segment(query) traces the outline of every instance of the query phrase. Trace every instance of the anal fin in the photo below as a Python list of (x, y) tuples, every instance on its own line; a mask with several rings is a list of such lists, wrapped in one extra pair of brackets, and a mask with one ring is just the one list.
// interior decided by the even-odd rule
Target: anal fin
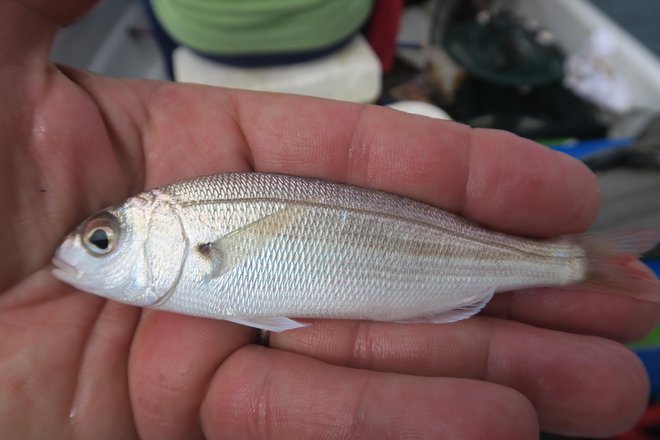
[(235, 323), (260, 329), (275, 332), (280, 332), (310, 326), (311, 324), (299, 322), (285, 317), (232, 317), (230, 318), (225, 318), (225, 320)]
[(400, 323), (451, 323), (469, 318), (479, 313), (492, 298), (494, 294), (494, 289), (490, 289), (477, 296), (477, 299), (458, 306), (455, 308), (450, 310), (422, 315), (403, 320), (396, 321)]

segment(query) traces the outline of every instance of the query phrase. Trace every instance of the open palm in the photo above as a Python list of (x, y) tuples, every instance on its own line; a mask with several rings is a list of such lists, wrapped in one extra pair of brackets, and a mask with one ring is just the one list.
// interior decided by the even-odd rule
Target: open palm
[(602, 436), (621, 431), (636, 419), (645, 404), (647, 380), (638, 360), (617, 342), (640, 337), (656, 323), (658, 307), (639, 301), (594, 293), (544, 290), (499, 295), (483, 316), (450, 325), (400, 325), (365, 322), (317, 321), (312, 327), (272, 336), (270, 349), (252, 344), (255, 330), (230, 323), (138, 309), (110, 302), (59, 283), (49, 273), (49, 259), (62, 236), (90, 213), (144, 189), (182, 179), (228, 171), (259, 170), (325, 178), (401, 193), (468, 216), (487, 226), (516, 234), (546, 236), (584, 230), (598, 209), (596, 180), (578, 163), (506, 133), (471, 130), (460, 125), (401, 114), (391, 110), (288, 96), (279, 96), (156, 82), (113, 80), (47, 64), (48, 49), (56, 29), (79, 15), (91, 1), (0, 0), (0, 186), (0, 431), (4, 438), (256, 438), (535, 438), (539, 429), (568, 434)]

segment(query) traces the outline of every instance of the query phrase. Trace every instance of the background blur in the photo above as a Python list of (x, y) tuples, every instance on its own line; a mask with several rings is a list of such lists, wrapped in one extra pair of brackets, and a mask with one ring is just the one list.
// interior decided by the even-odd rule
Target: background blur
[[(65, 29), (59, 34), (52, 51), (52, 60), (112, 76), (125, 77), (163, 78), (162, 65), (155, 43), (148, 35), (133, 32), (137, 29), (147, 30), (147, 23), (139, 0), (101, 0), (93, 11), (82, 20)], [(660, 0), (590, 0), (592, 4), (604, 12), (658, 56), (660, 56)]]
[[(353, 90), (338, 99), (350, 99), (354, 90), (373, 89), (375, 94), (353, 100), (388, 105), (403, 105), (407, 110), (447, 118), (475, 126), (502, 128), (537, 141), (584, 161), (598, 174), (603, 192), (603, 209), (593, 228), (597, 230), (638, 227), (660, 227), (660, 48), (660, 0), (431, 0), (406, 2), (399, 18), (398, 37), (392, 42), (393, 62), (384, 64), (364, 43), (332, 58), (305, 66), (297, 65), (265, 72), (272, 77), (269, 85), (249, 80), (254, 71), (229, 69), (186, 53), (179, 58), (179, 71), (186, 81), (271, 90), (290, 91), (336, 98), (331, 88), (353, 83)], [(141, 3), (137, 0), (103, 0), (91, 13), (59, 33), (52, 50), (52, 60), (114, 77), (166, 79), (164, 63)], [(633, 440), (660, 438), (660, 371), (660, 330), (633, 348), (650, 371), (653, 395), (649, 411), (635, 431), (619, 438)], [(647, 263), (660, 274), (660, 247), (645, 256)], [(296, 79), (325, 86), (325, 90), (297, 89)], [(257, 79), (266, 77), (261, 70)]]

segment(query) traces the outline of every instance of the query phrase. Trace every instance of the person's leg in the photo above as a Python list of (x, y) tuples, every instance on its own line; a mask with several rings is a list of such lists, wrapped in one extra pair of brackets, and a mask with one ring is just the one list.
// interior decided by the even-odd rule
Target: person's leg
[(194, 52), (203, 57), (220, 63), (237, 67), (253, 68), (274, 66), (291, 64), (309, 61), (315, 59), (320, 58), (338, 50), (352, 41), (357, 32), (337, 42), (322, 48), (298, 52), (263, 54), (235, 55), (222, 55), (212, 54), (196, 51)]

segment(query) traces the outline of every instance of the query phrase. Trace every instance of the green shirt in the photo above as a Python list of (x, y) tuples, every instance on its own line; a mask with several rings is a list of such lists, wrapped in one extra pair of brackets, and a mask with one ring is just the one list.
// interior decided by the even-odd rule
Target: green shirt
[(287, 53), (321, 49), (339, 42), (358, 30), (370, 15), (373, 0), (151, 0), (154, 12), (164, 29), (178, 42), (200, 52), (219, 55)]

